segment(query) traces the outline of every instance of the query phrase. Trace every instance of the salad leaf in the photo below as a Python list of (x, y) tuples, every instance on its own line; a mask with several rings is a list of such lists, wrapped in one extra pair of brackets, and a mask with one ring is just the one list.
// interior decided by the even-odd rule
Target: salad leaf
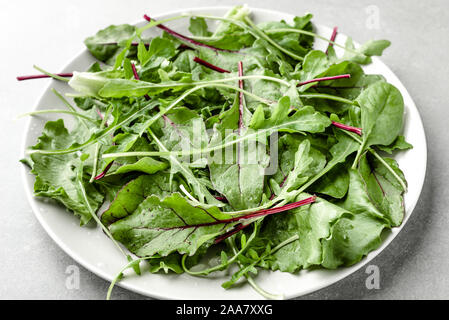
[(94, 35), (85, 39), (85, 44), (94, 57), (101, 61), (105, 62), (112, 61), (111, 58), (114, 58), (120, 49), (121, 51), (120, 46), (134, 34), (136, 29), (134, 26), (127, 24), (120, 25), (112, 25), (106, 28), (99, 31)]
[(379, 149), (390, 154), (397, 150), (407, 150), (413, 148), (413, 146), (405, 140), (404, 136), (400, 135), (399, 135), (393, 143), (387, 146), (383, 146), (381, 145), (375, 146)]
[(404, 105), (402, 96), (399, 91), (391, 84), (384, 82), (376, 82), (361, 93), (357, 100), (361, 108), (361, 122), (363, 133), (363, 141), (366, 146), (377, 144), (388, 145), (394, 141), (402, 128), (403, 120)]
[(357, 100), (361, 110), (362, 141), (355, 162), (354, 160), (353, 168), (365, 149), (372, 145), (388, 145), (394, 142), (401, 130), (403, 125), (404, 102), (400, 91), (392, 85), (382, 81), (378, 81), (371, 85), (361, 93)]
[(172, 191), (177, 190), (177, 183), (170, 181), (169, 175), (160, 173), (152, 175), (142, 175), (124, 185), (120, 191), (119, 191), (107, 210), (102, 213), (101, 220), (103, 224), (108, 225), (116, 221), (124, 218), (134, 212), (139, 205), (141, 203), (149, 196), (155, 194), (162, 197), (170, 194)]
[(344, 60), (348, 60), (356, 62), (360, 64), (367, 64), (372, 62), (371, 56), (378, 56), (382, 55), (383, 51), (391, 45), (390, 41), (386, 40), (372, 40), (368, 41), (355, 50), (355, 48), (353, 43), (352, 38), (348, 37), (345, 46), (352, 51), (346, 50), (345, 54), (342, 59)]
[[(295, 209), (290, 213), (269, 218), (261, 231), (260, 237), (268, 239), (275, 245), (294, 235), (298, 235), (299, 239), (273, 254), (271, 261), (267, 261), (267, 267), (273, 270), (279, 270), (287, 272), (294, 272), (302, 268), (307, 268), (314, 265), (321, 265), (323, 262), (323, 241), (332, 237), (332, 226), (339, 218), (349, 214), (346, 210), (323, 199), (317, 198), (316, 202), (310, 205)], [(301, 195), (300, 198), (306, 197), (306, 195)]]
[[(236, 150), (232, 150), (232, 160), (227, 154), (227, 150), (214, 154), (214, 158), (209, 165), (210, 176), (211, 182), (216, 190), (225, 197), (231, 207), (235, 210), (241, 210), (249, 208), (256, 207), (261, 204), (264, 184), (264, 169), (268, 166), (269, 159), (266, 153), (266, 146), (263, 140), (259, 142), (256, 137), (255, 139), (248, 139), (236, 145)], [(238, 138), (248, 132), (246, 126), (239, 129), (239, 102), (236, 97), (234, 104), (227, 112), (222, 119), (221, 131), (215, 131), (216, 134), (212, 137), (210, 146), (219, 145)], [(227, 135), (223, 141), (221, 138), (221, 132), (225, 129), (231, 129), (235, 132)]]
[(180, 253), (194, 254), (200, 246), (211, 240), (221, 233), (226, 226), (233, 224), (224, 222), (220, 224), (220, 220), (227, 221), (229, 216), (220, 212), (217, 207), (208, 207), (193, 205), (178, 193), (174, 193), (162, 199), (154, 195), (147, 197), (131, 215), (114, 223), (110, 227), (111, 233), (115, 239), (124, 244), (130, 251), (139, 256), (151, 256), (157, 253), (164, 256), (176, 251)]
[(209, 30), (208, 32), (208, 27), (206, 22), (204, 18), (197, 17), (193, 17), (191, 18), (190, 19), (190, 23), (189, 30), (193, 35), (198, 36), (207, 37), (213, 34)]
[[(392, 226), (399, 226), (404, 218), (405, 210), (403, 200), (403, 195), (404, 191), (399, 183), (385, 167), (374, 157), (370, 158), (365, 154), (360, 161), (359, 171), (365, 182), (365, 188), (367, 191), (371, 200), (389, 221)], [(385, 158), (384, 159), (404, 180), (404, 177), (396, 162), (393, 159)]]
[(296, 111), (291, 116), (291, 106), (289, 97), (284, 96), (275, 107), (270, 117), (266, 119), (261, 106), (255, 113), (257, 117), (251, 121), (250, 128), (257, 130), (266, 130), (271, 133), (277, 130), (291, 132), (309, 132), (314, 133), (319, 132), (323, 132), (326, 127), (330, 125), (330, 120), (325, 116), (317, 112), (310, 106), (303, 107)]
[[(80, 218), (81, 225), (88, 223), (91, 219), (91, 214), (86, 206), (83, 198), (78, 186), (78, 173), (77, 169), (82, 162), (79, 156), (75, 154), (55, 155), (35, 154), (31, 154), (32, 168), (32, 173), (36, 175), (36, 179), (34, 187), (34, 192), (36, 196), (48, 197), (59, 201)], [(76, 142), (77, 135), (69, 132), (65, 127), (63, 120), (61, 120), (47, 122), (44, 128), (42, 136), (40, 135), (38, 144), (32, 148), (36, 149), (50, 150), (54, 148), (65, 148)], [(96, 211), (103, 201), (104, 196), (96, 189), (94, 185), (83, 182), (89, 203), (93, 210)]]

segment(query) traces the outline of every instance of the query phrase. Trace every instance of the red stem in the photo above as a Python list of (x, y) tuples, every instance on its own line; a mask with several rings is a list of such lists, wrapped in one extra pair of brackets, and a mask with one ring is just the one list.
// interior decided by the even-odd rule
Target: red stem
[(216, 244), (226, 239), (235, 234), (249, 225), (250, 224), (245, 225), (241, 224), (239, 224), (234, 227), (234, 228), (227, 232), (215, 238), (214, 243)]
[(113, 161), (111, 161), (100, 174), (95, 177), (94, 176), (94, 180), (98, 180), (104, 177), (111, 167), (113, 163)]
[(297, 84), (297, 87), (311, 83), (324, 81), (335, 80), (345, 78), (349, 78), (352, 76), (349, 74), (344, 74), (342, 75), (332, 76), (317, 78), (301, 82)]
[(230, 71), (223, 69), (208, 62), (196, 56), (194, 57), (194, 61), (206, 67), (218, 72), (223, 73), (230, 73)]
[[(192, 39), (177, 32), (161, 24), (158, 24), (157, 27), (161, 29), (175, 37), (179, 39), (190, 43), (197, 46), (201, 46), (215, 51), (232, 52), (239, 52), (230, 50), (217, 48), (197, 41)], [(156, 21), (147, 15), (145, 14), (144, 14), (144, 19), (151, 23), (152, 20)]]
[(264, 216), (273, 214), (289, 210), (294, 209), (301, 206), (313, 203), (316, 199), (315, 195), (308, 198), (292, 203), (279, 207), (259, 210), (245, 215), (221, 220), (216, 220), (212, 222), (204, 223), (197, 224), (193, 225), (186, 224), (186, 225), (167, 228), (159, 228), (157, 229), (164, 230), (183, 229), (203, 227), (206, 226), (210, 226), (219, 224), (223, 224), (235, 222), (245, 219), (249, 219)]
[[(41, 74), (37, 75), (33, 75), (19, 76), (15, 78), (19, 81), (35, 79), (46, 78), (50, 78), (50, 76), (45, 74)], [(72, 77), (73, 75), (73, 73), (58, 73), (60, 74), (55, 74), (61, 77)]]
[(362, 134), (362, 129), (360, 128), (355, 127), (343, 124), (338, 122), (332, 121), (332, 123), (334, 126), (347, 131), (353, 132), (359, 135), (360, 137)]
[[(335, 41), (337, 34), (337, 29), (339, 28), (335, 27), (334, 26), (333, 30), (330, 40), (330, 41), (335, 42)], [(333, 43), (329, 43), (327, 48), (325, 52), (327, 56), (329, 48), (333, 46)]]
[[(136, 80), (140, 80), (140, 78), (139, 77), (134, 63), (131, 63), (133, 73), (134, 77)], [(149, 94), (145, 94), (144, 97), (147, 101), (151, 99), (148, 95)]]
[[(307, 198), (303, 200), (275, 208), (260, 210), (242, 217), (238, 218), (232, 218), (235, 219), (245, 219), (277, 213), (289, 210), (305, 205), (310, 204), (316, 201), (316, 196), (314, 196)], [(242, 225), (244, 224), (237, 224), (234, 228), (227, 232), (222, 235), (218, 236), (213, 242), (218, 243), (231, 236), (238, 232), (250, 224)], [(230, 220), (232, 219), (227, 219)]]

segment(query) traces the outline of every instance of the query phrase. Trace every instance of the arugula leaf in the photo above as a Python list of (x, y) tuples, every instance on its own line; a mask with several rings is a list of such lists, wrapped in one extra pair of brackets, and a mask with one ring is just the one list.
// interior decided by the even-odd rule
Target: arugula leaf
[(207, 37), (211, 35), (212, 34), (209, 30), (208, 32), (208, 27), (206, 22), (204, 18), (198, 17), (194, 17), (190, 18), (190, 23), (189, 30), (193, 35), (198, 36)]
[(326, 161), (323, 155), (318, 151), (310, 148), (310, 141), (306, 139), (299, 144), (295, 153), (294, 154), (294, 162), (290, 164), (284, 165), (281, 164), (281, 169), (285, 175), (284, 179), (280, 185), (276, 185), (274, 181), (271, 181), (271, 187), (275, 190), (276, 200), (283, 200), (288, 202), (293, 201), (298, 194), (298, 189), (312, 177), (318, 174), (323, 170)]
[(162, 63), (172, 58), (176, 55), (177, 51), (173, 42), (169, 40), (164, 38), (156, 37), (151, 40), (148, 51), (143, 51), (146, 50), (144, 45), (140, 43), (139, 45), (141, 48), (142, 52), (140, 60), (142, 68), (142, 72), (145, 73), (146, 70), (155, 68), (160, 67)]
[(176, 254), (171, 254), (165, 257), (155, 258), (153, 258), (148, 260), (149, 264), (149, 271), (152, 273), (157, 273), (163, 271), (167, 274), (171, 271), (175, 273), (180, 274), (184, 272), (181, 265), (181, 260), (180, 255)]
[[(80, 217), (80, 222), (82, 226), (91, 220), (91, 214), (86, 206), (78, 186), (78, 168), (81, 164), (81, 160), (79, 156), (75, 154), (59, 155), (47, 155), (46, 154), (31, 154), (32, 168), (32, 172), (36, 177), (34, 188), (34, 192), (36, 196), (43, 196), (55, 199), (63, 204), (76, 215)], [(54, 148), (65, 148), (76, 142), (79, 134), (78, 130), (83, 130), (80, 124), (77, 131), (71, 133), (65, 128), (63, 120), (61, 120), (47, 122), (44, 128), (43, 133), (38, 140), (39, 142), (32, 149), (50, 150)], [(83, 183), (86, 190), (89, 203), (92, 209), (96, 211), (103, 202), (103, 195), (91, 184)]]
[[(270, 34), (270, 38), (280, 45), (281, 47), (286, 48), (299, 55), (299, 56), (303, 56), (307, 54), (311, 49), (314, 41), (314, 38), (303, 34), (299, 34), (290, 32), (279, 32), (272, 34)], [(310, 14), (306, 14), (306, 15), (302, 17), (298, 17), (298, 16), (294, 18), (294, 28), (307, 31), (312, 31), (312, 25), (310, 21), (313, 16)], [(283, 21), (277, 22), (272, 21), (270, 22), (263, 22), (258, 25), (259, 28), (264, 31), (268, 31), (274, 29), (291, 29), (292, 27)]]

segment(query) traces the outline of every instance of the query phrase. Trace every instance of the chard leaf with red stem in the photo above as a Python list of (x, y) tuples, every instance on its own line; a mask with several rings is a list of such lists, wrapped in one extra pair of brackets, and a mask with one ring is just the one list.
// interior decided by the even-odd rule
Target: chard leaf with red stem
[(110, 231), (114, 238), (122, 243), (132, 252), (138, 256), (150, 256), (157, 254), (165, 256), (175, 251), (182, 254), (194, 255), (199, 247), (206, 244), (211, 245), (213, 239), (235, 225), (241, 223), (246, 220), (279, 213), (315, 202), (315, 196), (278, 208), (266, 209), (243, 215), (231, 215), (223, 213), (215, 206), (206, 206), (191, 203), (178, 193), (174, 193), (164, 198), (153, 195), (147, 197), (132, 214), (110, 225)]

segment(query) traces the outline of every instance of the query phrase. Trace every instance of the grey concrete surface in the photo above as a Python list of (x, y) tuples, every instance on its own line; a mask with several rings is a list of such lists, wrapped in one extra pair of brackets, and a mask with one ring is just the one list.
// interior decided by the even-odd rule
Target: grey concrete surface
[[(365, 285), (367, 275), (364, 268), (334, 285), (300, 299), (449, 299), (449, 293), (449, 211), (449, 174), (447, 169), (449, 152), (448, 146), (449, 92), (448, 82), (449, 68), (449, 46), (447, 38), (449, 31), (449, 2), (444, 0), (425, 1), (411, 0), (389, 1), (385, 0), (339, 1), (246, 0), (250, 6), (274, 9), (300, 15), (307, 11), (315, 14), (315, 22), (331, 26), (338, 25), (340, 31), (350, 35), (357, 41), (362, 42), (371, 38), (387, 38), (393, 43), (382, 58), (400, 78), (411, 94), (421, 114), (426, 132), (428, 147), (428, 169), (423, 192), (413, 215), (400, 234), (387, 249), (370, 263), (379, 267), (381, 277), (379, 289), (368, 290)], [(49, 70), (58, 70), (83, 49), (83, 39), (106, 25), (138, 21), (144, 12), (156, 14), (180, 8), (221, 5), (236, 5), (238, 1), (220, 0), (110, 1), (29, 1), (18, 0), (0, 2), (0, 28), (1, 32), (0, 51), (1, 62), (0, 75), (1, 171), (0, 194), (2, 207), (0, 226), (0, 299), (104, 299), (108, 283), (80, 266), (80, 288), (71, 290), (66, 287), (68, 265), (78, 265), (55, 244), (37, 222), (25, 197), (20, 176), (19, 156), (25, 121), (15, 119), (17, 115), (31, 110), (49, 80), (17, 82), (14, 76), (33, 73), (32, 65), (37, 64)], [(143, 299), (147, 298), (117, 287), (114, 293), (114, 299)], [(369, 21), (370, 10), (378, 10), (379, 26)]]

